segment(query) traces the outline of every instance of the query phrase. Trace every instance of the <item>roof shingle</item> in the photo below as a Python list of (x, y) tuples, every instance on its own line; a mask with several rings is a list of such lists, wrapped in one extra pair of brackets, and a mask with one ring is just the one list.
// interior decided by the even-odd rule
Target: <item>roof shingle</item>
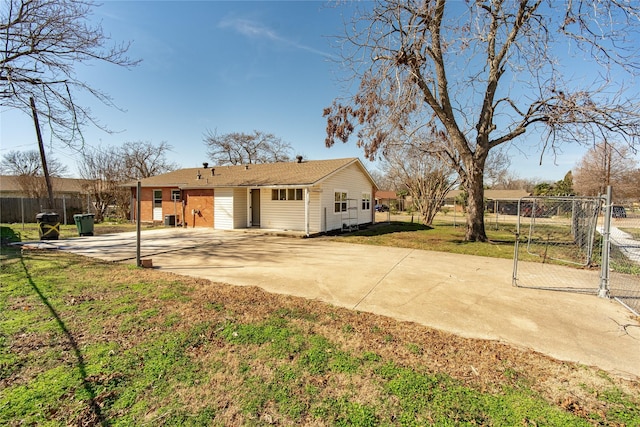
[[(235, 187), (272, 186), (306, 186), (313, 185), (326, 178), (341, 169), (355, 163), (359, 163), (357, 158), (340, 159), (294, 162), (286, 162), (259, 164), (220, 166), (182, 169), (141, 180), (141, 186), (146, 187), (212, 188)], [(137, 183), (130, 183), (134, 187)]]

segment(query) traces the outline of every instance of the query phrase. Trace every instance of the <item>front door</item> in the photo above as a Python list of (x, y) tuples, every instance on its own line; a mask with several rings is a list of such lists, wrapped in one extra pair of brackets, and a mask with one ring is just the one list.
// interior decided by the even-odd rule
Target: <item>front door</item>
[(253, 227), (260, 227), (260, 189), (251, 189), (251, 223)]
[(153, 221), (162, 221), (163, 219), (162, 214), (163, 216), (162, 205), (162, 190), (153, 190)]

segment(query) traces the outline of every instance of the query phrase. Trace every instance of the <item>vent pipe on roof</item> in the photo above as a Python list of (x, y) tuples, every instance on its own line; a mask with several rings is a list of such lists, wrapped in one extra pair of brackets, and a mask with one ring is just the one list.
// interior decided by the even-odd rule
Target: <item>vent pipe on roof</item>
[(204, 168), (205, 169), (209, 168), (208, 167), (208, 163), (207, 162), (203, 162), (202, 164)]
[(245, 170), (249, 170), (249, 165), (245, 165)]
[(302, 163), (303, 157), (302, 155), (298, 155), (297, 157), (296, 155), (297, 163)]
[(211, 176), (215, 176), (215, 168), (211, 168)]
[(199, 170), (198, 170), (196, 178), (198, 180), (202, 179), (201, 178), (201, 174)]

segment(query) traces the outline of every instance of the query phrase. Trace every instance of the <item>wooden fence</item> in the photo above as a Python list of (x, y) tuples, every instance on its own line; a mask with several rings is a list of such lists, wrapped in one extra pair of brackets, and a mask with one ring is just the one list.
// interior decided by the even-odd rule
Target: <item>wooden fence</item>
[(54, 212), (60, 215), (60, 223), (74, 224), (73, 215), (87, 212), (87, 198), (73, 197), (54, 199), (54, 209), (46, 209), (47, 203), (45, 199), (31, 198), (0, 198), (0, 223), (35, 223), (37, 214), (41, 212)]

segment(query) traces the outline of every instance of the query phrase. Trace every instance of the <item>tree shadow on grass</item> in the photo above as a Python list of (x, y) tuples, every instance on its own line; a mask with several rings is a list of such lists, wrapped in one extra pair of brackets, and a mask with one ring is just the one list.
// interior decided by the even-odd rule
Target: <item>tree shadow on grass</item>
[(370, 237), (401, 232), (424, 231), (434, 229), (431, 226), (415, 223), (400, 221), (393, 221), (387, 222), (373, 224), (364, 229), (349, 233), (350, 236), (366, 236)]
[(58, 326), (67, 338), (69, 344), (73, 350), (76, 360), (78, 371), (82, 379), (82, 384), (89, 397), (89, 413), (85, 414), (83, 425), (95, 425), (108, 426), (109, 424), (102, 413), (100, 406), (97, 401), (95, 391), (91, 382), (87, 380), (87, 373), (84, 358), (73, 335), (68, 329), (58, 313), (45, 296), (34, 281), (24, 261), (24, 259), (21, 255), (20, 261), (30, 285), (54, 318)]

